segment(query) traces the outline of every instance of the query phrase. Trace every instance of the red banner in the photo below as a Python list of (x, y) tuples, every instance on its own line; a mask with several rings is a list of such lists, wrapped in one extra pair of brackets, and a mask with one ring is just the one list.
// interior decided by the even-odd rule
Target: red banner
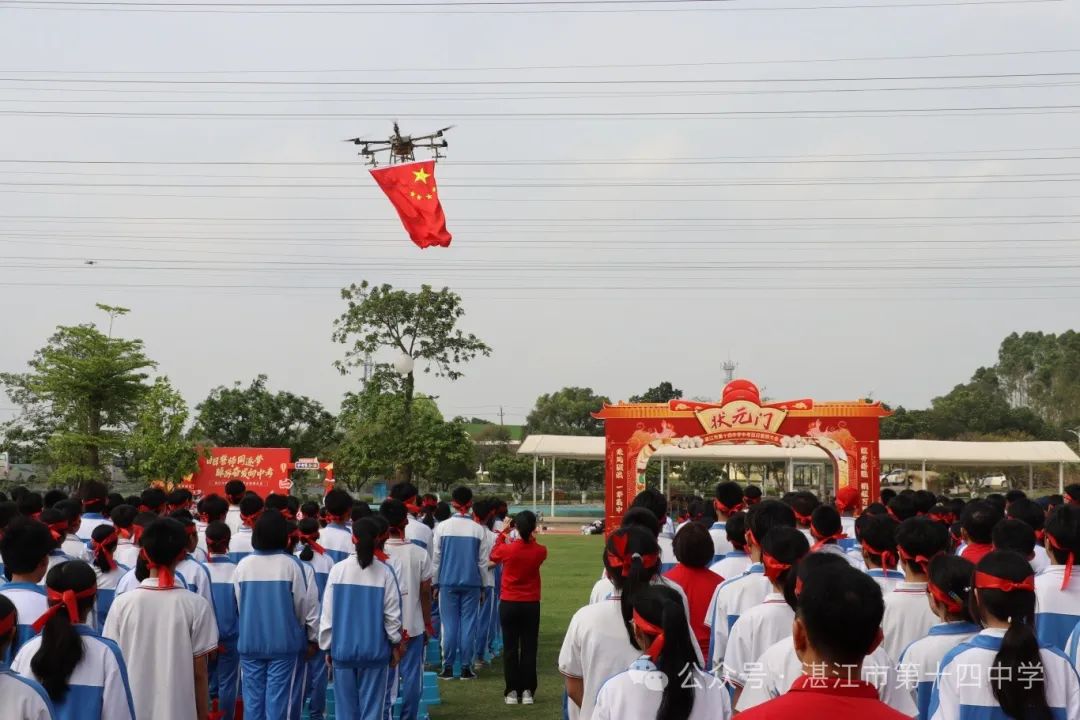
[(237, 480), (243, 481), (247, 489), (263, 497), (271, 493), (287, 493), (291, 487), (288, 466), (291, 460), (290, 448), (226, 448), (218, 447), (210, 449), (210, 456), (199, 460), (199, 471), (183, 485), (199, 495), (217, 494), (224, 495), (224, 487), (227, 482)]

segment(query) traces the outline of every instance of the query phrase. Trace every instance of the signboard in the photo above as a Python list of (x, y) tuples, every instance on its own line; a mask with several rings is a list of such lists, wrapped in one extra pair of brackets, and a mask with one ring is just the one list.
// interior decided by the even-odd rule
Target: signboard
[(295, 470), (320, 470), (321, 464), (318, 458), (303, 458), (296, 461), (293, 466)]
[(262, 497), (272, 493), (287, 493), (292, 486), (289, 476), (290, 448), (218, 448), (210, 449), (210, 456), (199, 459), (199, 471), (181, 485), (200, 495), (216, 494), (223, 495), (225, 484), (233, 480), (243, 481), (246, 488)]

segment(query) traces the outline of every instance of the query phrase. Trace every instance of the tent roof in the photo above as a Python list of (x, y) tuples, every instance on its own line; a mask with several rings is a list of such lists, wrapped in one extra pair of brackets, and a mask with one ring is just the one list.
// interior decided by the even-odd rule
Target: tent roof
[[(971, 442), (916, 440), (881, 440), (880, 445), (880, 461), (885, 464), (918, 464), (967, 466), (978, 465), (997, 467), (1055, 463), (1080, 463), (1080, 458), (1065, 442)], [(771, 462), (791, 460), (802, 462), (825, 462), (823, 450), (813, 447), (787, 449), (766, 445), (711, 445), (696, 449), (681, 449), (668, 445), (657, 451), (656, 456), (676, 460), (697, 460), (743, 462)], [(605, 439), (601, 437), (531, 435), (525, 438), (518, 450), (518, 454), (565, 459), (604, 460)]]

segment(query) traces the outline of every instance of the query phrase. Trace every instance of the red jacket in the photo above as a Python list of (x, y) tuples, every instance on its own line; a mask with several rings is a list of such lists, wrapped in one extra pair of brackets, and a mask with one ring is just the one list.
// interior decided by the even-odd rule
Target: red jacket
[(535, 537), (527, 543), (519, 539), (507, 544), (504, 537), (500, 537), (490, 555), (491, 562), (502, 563), (501, 601), (520, 602), (539, 602), (541, 598), (541, 585), (540, 566), (547, 558), (547, 548), (536, 542)]
[(907, 716), (880, 702), (876, 688), (865, 682), (852, 682), (823, 678), (817, 679), (804, 675), (795, 681), (787, 693), (739, 714), (739, 720), (789, 720), (794, 717), (803, 720), (911, 720)]
[(706, 568), (693, 568), (679, 563), (664, 576), (677, 583), (683, 590), (687, 598), (690, 616), (690, 625), (698, 642), (704, 657), (708, 657), (712, 632), (706, 625), (704, 620), (715, 591), (725, 579)]

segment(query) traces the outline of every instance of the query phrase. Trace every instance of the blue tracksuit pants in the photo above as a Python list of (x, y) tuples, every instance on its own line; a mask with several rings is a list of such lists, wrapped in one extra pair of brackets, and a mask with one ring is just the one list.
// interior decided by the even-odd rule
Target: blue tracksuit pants
[(356, 669), (334, 666), (334, 675), (335, 716), (337, 720), (385, 720), (389, 709), (386, 702), (389, 666)]
[(475, 635), (474, 660), (483, 661), (487, 653), (491, 627), (491, 612), (493, 605), (494, 587), (485, 587), (482, 591), (483, 602), (479, 606), (477, 614), (477, 621), (475, 627)]
[(326, 697), (328, 682), (328, 672), (326, 664), (326, 655), (325, 651), (319, 651), (307, 663), (307, 676), (305, 686), (305, 700), (307, 701), (310, 720), (323, 720), (326, 706)]
[(219, 711), (223, 713), (222, 720), (234, 720), (236, 703), (239, 692), (239, 675), (240, 659), (236, 649), (236, 639), (221, 641), (218, 654), (211, 669), (210, 678), (211, 695), (217, 699)]
[(244, 705), (244, 715), (246, 720), (292, 720), (297, 689), (302, 685), (304, 677), (304, 667), (296, 655), (282, 658), (269, 659), (258, 659), (245, 656), (240, 656), (240, 665), (242, 673), (242, 690)]
[(464, 667), (472, 662), (475, 649), (476, 626), (481, 588), (477, 587), (457, 587), (440, 589), (440, 607), (443, 631), (444, 665), (455, 667)]
[(425, 640), (425, 636), (410, 638), (407, 643), (405, 653), (396, 669), (398, 676), (397, 688), (402, 700), (401, 715), (400, 720), (417, 720), (419, 705), (423, 690), (423, 667)]

